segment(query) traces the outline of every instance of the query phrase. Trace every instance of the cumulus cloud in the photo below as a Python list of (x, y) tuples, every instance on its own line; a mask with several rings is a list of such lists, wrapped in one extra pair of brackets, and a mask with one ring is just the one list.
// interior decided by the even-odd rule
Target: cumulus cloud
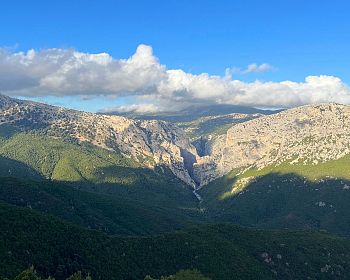
[[(187, 73), (180, 69), (168, 69), (160, 63), (150, 46), (139, 45), (134, 55), (126, 59), (116, 59), (106, 53), (92, 54), (79, 52), (73, 49), (56, 49), (30, 50), (26, 52), (10, 52), (4, 49), (0, 49), (0, 91), (11, 96), (39, 97), (44, 96), (78, 96), (85, 98), (100, 96), (104, 98), (131, 96), (135, 104), (129, 104), (116, 109), (120, 111), (149, 112), (172, 110), (177, 110), (192, 104), (212, 104), (217, 103), (267, 107), (287, 107), (324, 102), (336, 102), (350, 104), (350, 89), (340, 78), (332, 76), (307, 76), (303, 82), (284, 81), (280, 82), (257, 82), (248, 83), (232, 78), (232, 73), (228, 72), (223, 76), (217, 76), (204, 73), (197, 75)], [(258, 73), (274, 69), (268, 64), (251, 64), (246, 69), (240, 70), (244, 73)]]
[(140, 45), (133, 56), (128, 59), (113, 59), (110, 55), (105, 53), (95, 54), (90, 54), (78, 52), (72, 49), (52, 49), (42, 50), (38, 52), (30, 50), (26, 53), (21, 52), (17, 53), (9, 53), (5, 50), (1, 50), (0, 55), (0, 91), (7, 92), (15, 95), (30, 96), (56, 95), (60, 96), (69, 95), (114, 95), (119, 95), (140, 92), (145, 92), (152, 91), (154, 86), (161, 81), (166, 73), (165, 67), (160, 64), (152, 52), (152, 48), (144, 45)]

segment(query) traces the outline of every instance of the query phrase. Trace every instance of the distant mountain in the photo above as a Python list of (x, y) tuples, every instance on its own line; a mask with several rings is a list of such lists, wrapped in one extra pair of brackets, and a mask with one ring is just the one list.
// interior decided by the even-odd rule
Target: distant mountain
[(148, 120), (162, 120), (170, 122), (178, 123), (185, 122), (189, 122), (193, 121), (202, 117), (209, 117), (226, 115), (231, 114), (272, 114), (277, 112), (281, 110), (264, 110), (251, 107), (223, 104), (214, 104), (210, 105), (194, 105), (187, 107), (182, 110), (174, 112), (146, 113), (141, 114), (133, 112), (110, 112), (107, 114), (116, 115), (123, 115), (130, 118)]

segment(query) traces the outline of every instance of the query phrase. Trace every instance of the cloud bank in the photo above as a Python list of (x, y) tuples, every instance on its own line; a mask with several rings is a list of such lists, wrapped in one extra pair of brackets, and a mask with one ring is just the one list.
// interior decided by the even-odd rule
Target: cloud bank
[[(12, 96), (36, 97), (45, 96), (80, 96), (86, 98), (100, 96), (104, 98), (115, 98), (123, 96), (133, 96), (134, 103), (116, 109), (127, 111), (144, 112), (148, 111), (177, 110), (193, 104), (211, 104), (218, 103), (265, 107), (288, 107), (325, 102), (334, 102), (350, 104), (350, 88), (340, 78), (332, 76), (307, 76), (304, 82), (299, 83), (291, 81), (273, 82), (257, 82), (248, 83), (232, 78), (232, 71), (223, 76), (216, 76), (205, 73), (197, 75), (187, 73), (180, 69), (169, 69), (160, 63), (150, 46), (139, 45), (134, 55), (127, 59), (115, 59), (106, 53), (92, 54), (79, 52), (73, 49), (44, 49), (39, 51), (31, 50), (25, 53), (21, 52), (14, 53), (0, 48), (0, 92)], [(252, 64), (242, 70), (244, 74), (269, 71), (274, 68), (268, 64)]]

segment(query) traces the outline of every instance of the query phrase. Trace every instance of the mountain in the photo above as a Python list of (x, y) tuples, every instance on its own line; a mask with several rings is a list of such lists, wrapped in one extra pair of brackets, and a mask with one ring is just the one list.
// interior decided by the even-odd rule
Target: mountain
[(196, 153), (196, 149), (190, 142), (183, 131), (174, 125), (163, 121), (142, 121), (134, 120), (119, 116), (111, 116), (88, 113), (65, 109), (44, 104), (10, 98), (3, 95), (0, 98), (0, 124), (14, 127), (22, 131), (35, 131), (43, 135), (62, 139), (74, 143), (89, 143), (95, 146), (111, 151), (117, 152), (126, 157), (130, 157), (135, 161), (146, 167), (153, 168), (157, 165), (163, 165), (171, 169), (174, 174), (186, 183), (195, 186), (186, 167), (187, 161), (191, 161)]
[(243, 106), (223, 104), (213, 104), (211, 105), (194, 105), (186, 107), (180, 111), (172, 112), (171, 111), (167, 112), (145, 113), (125, 112), (108, 112), (108, 114), (113, 115), (123, 115), (127, 117), (135, 119), (152, 120), (161, 120), (169, 122), (176, 123), (189, 122), (194, 121), (202, 117), (210, 117), (226, 115), (233, 114), (272, 114), (277, 111), (271, 110), (266, 110)]
[[(182, 193), (184, 202), (183, 208), (190, 199), (186, 198), (190, 189), (176, 179), (176, 177), (188, 185), (197, 189), (231, 172), (237, 175), (238, 182), (234, 187), (246, 185), (253, 178), (245, 179), (249, 171), (258, 170), (269, 170), (274, 167), (281, 166), (292, 174), (294, 169), (302, 170), (304, 166), (314, 165), (318, 167), (323, 163), (341, 159), (349, 153), (349, 138), (350, 128), (347, 121), (350, 117), (350, 107), (337, 104), (327, 104), (304, 106), (267, 115), (258, 114), (237, 116), (233, 118), (226, 133), (194, 140), (176, 125), (156, 120), (135, 120), (118, 116), (109, 116), (75, 111), (33, 102), (17, 100), (4, 96), (0, 96), (0, 106), (1, 120), (0, 132), (2, 163), (6, 168), (1, 168), (2, 176), (21, 176), (24, 172), (17, 168), (11, 168), (10, 159), (23, 164), (31, 169), (29, 173), (32, 178), (42, 177), (48, 179), (74, 183), (91, 190), (91, 184), (109, 192), (115, 192), (129, 198), (138, 200), (137, 195), (147, 201), (157, 201), (160, 192), (169, 198), (174, 194)], [(118, 185), (137, 185), (136, 194), (124, 188), (108, 188), (109, 184)], [(153, 188), (143, 188), (145, 181)], [(216, 113), (214, 109), (201, 112)], [(159, 204), (164, 205), (168, 204), (165, 199)]]
[(299, 107), (275, 114), (258, 118), (232, 126), (227, 133), (216, 138), (207, 144), (205, 155), (194, 166), (194, 174), (196, 181), (203, 185), (235, 169), (245, 170), (251, 168), (261, 169), (270, 165), (277, 165), (287, 161), (291, 164), (316, 164), (327, 161), (342, 158), (350, 152), (349, 148), (350, 142), (348, 135), (350, 134), (350, 125), (348, 121), (350, 117), (350, 106), (336, 104), (322, 104)]
[[(350, 234), (348, 203), (349, 199), (347, 191), (350, 185), (350, 176), (348, 171), (349, 161), (350, 106), (332, 103), (298, 107), (268, 115), (247, 115), (237, 122), (231, 121), (226, 132), (208, 136), (204, 134), (204, 138), (194, 141), (199, 156), (193, 166), (192, 176), (200, 188), (198, 193), (202, 199), (200, 206), (205, 215), (213, 222), (229, 222), (251, 227), (325, 230), (330, 232), (346, 235)], [(198, 131), (202, 131), (201, 126), (205, 121), (194, 124)]]
[[(313, 279), (345, 279), (349, 277), (349, 255), (350, 215), (348, 209), (350, 182), (349, 125), (350, 107), (338, 104), (324, 104), (300, 107), (270, 114), (258, 112), (246, 113), (240, 112), (217, 115), (202, 115), (187, 123), (171, 123), (160, 120), (138, 120), (125, 117), (87, 113), (0, 96), (0, 267), (0, 277), (12, 277), (32, 265), (45, 277), (51, 275), (61, 280), (79, 270), (92, 273), (95, 279), (142, 279), (147, 275), (158, 278), (162, 275), (171, 275), (182, 269), (197, 269), (210, 279), (305, 279), (307, 275)], [(347, 237), (328, 235), (325, 231)]]
[[(177, 128), (166, 130), (156, 131), (147, 138), (139, 123), (131, 121), (130, 129), (119, 135), (120, 139), (114, 140), (109, 135), (102, 135), (96, 130), (113, 129), (109, 126), (116, 125), (119, 132), (125, 123), (124, 121), (117, 125), (118, 117), (112, 117), (111, 123), (100, 116), (59, 108), (38, 103), (23, 101), (1, 96), (0, 154), (0, 201), (23, 207), (29, 207), (44, 213), (48, 213), (88, 228), (96, 229), (112, 234), (152, 234), (181, 228), (194, 220), (201, 220), (198, 213), (196, 197), (192, 194), (193, 188), (175, 176), (166, 162), (161, 159), (157, 165), (152, 156), (159, 152), (166, 159), (175, 159), (174, 154), (168, 155), (172, 149), (175, 155), (180, 148), (175, 140), (167, 140), (172, 135), (177, 136), (176, 132)], [(145, 151), (138, 146), (138, 139), (150, 145)], [(159, 137), (160, 141), (152, 144), (152, 137)], [(82, 134), (87, 135), (84, 141), (79, 140)], [(144, 122), (145, 127), (150, 124), (152, 129), (153, 122)], [(84, 131), (80, 133), (78, 127), (84, 126)], [(159, 122), (160, 127), (168, 125), (163, 122)], [(152, 157), (144, 155), (148, 151)], [(162, 152), (153, 149), (163, 149)]]
[(146, 168), (135, 162), (116, 153), (86, 144), (81, 145), (42, 135), (32, 132), (15, 132), (0, 126), (1, 135), (0, 140), (0, 201), (23, 207), (28, 207), (66, 219), (87, 227), (101, 230), (109, 233), (128, 234), (146, 234), (164, 232), (182, 227), (187, 224), (198, 215), (197, 206), (197, 200), (192, 193), (192, 189), (174, 176), (170, 170), (165, 167), (152, 169)]
[(194, 166), (194, 176), (201, 176), (202, 188), (198, 192), (203, 199), (201, 206), (212, 220), (230, 222), (250, 227), (267, 228), (278, 228), (323, 230), (344, 235), (350, 235), (348, 204), (349, 200), (348, 191), (350, 185), (349, 160), (350, 106), (336, 104), (323, 104), (296, 108), (235, 125), (224, 135), (216, 138), (210, 144), (207, 156), (202, 157), (202, 161)]

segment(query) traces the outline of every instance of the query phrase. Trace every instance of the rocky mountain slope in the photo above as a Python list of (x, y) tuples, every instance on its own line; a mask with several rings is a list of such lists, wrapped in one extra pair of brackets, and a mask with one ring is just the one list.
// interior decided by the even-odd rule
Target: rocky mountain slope
[(290, 164), (315, 164), (340, 158), (350, 153), (350, 106), (335, 104), (322, 104), (320, 105), (298, 107), (275, 114), (258, 118), (232, 126), (227, 133), (216, 138), (207, 145), (206, 155), (200, 158), (194, 166), (194, 176), (199, 184), (204, 185), (216, 178), (228, 173), (235, 168), (245, 170), (253, 167), (259, 169), (272, 165), (277, 165), (286, 161)]
[(1, 95), (0, 98), (0, 123), (14, 126), (25, 131), (35, 130), (50, 136), (62, 138), (66, 140), (78, 143), (87, 142), (99, 147), (122, 153), (125, 157), (130, 157), (148, 167), (152, 168), (158, 165), (164, 165), (170, 168), (175, 175), (188, 184), (195, 186), (195, 185), (189, 173), (189, 168), (196, 159), (196, 150), (183, 130), (172, 124), (163, 121), (149, 120), (140, 121), (118, 116), (110, 116), (76, 111), (34, 102), (20, 100)]
[[(315, 164), (340, 158), (350, 153), (350, 106), (335, 104), (327, 104), (304, 106), (269, 115), (232, 113), (228, 115), (232, 121), (232, 125), (226, 133), (208, 136), (192, 142), (192, 138), (186, 131), (174, 124), (159, 120), (139, 120), (118, 116), (95, 114), (66, 109), (44, 104), (14, 99), (1, 95), (0, 100), (0, 123), (14, 126), (25, 131), (35, 130), (47, 136), (56, 137), (72, 142), (79, 143), (87, 142), (99, 147), (122, 154), (137, 161), (143, 166), (151, 168), (158, 166), (166, 166), (181, 180), (194, 187), (201, 187), (235, 169), (243, 171), (252, 168), (260, 169), (270, 165), (277, 165), (283, 162), (291, 164)], [(203, 117), (207, 121), (214, 121), (217, 117)]]

